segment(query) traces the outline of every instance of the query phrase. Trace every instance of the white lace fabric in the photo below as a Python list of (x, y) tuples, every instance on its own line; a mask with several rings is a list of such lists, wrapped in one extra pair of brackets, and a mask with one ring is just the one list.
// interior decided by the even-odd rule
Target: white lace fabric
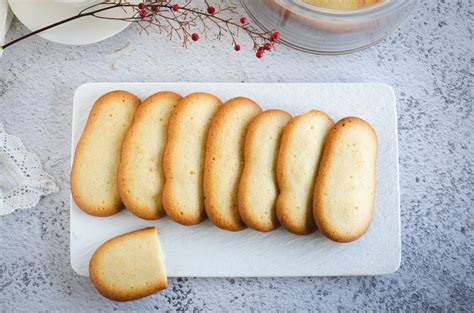
[(58, 191), (58, 188), (53, 177), (44, 171), (38, 156), (26, 150), (22, 141), (17, 137), (6, 133), (0, 121), (0, 215), (5, 215), (13, 212), (19, 209), (25, 209), (33, 207), (38, 203), (41, 197)]

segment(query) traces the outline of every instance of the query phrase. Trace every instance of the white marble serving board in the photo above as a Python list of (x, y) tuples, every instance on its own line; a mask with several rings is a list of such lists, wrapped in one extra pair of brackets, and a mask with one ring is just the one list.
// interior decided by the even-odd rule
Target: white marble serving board
[(70, 214), (71, 265), (78, 274), (87, 276), (89, 260), (95, 249), (106, 240), (126, 232), (153, 225), (157, 226), (165, 259), (167, 274), (171, 277), (236, 277), (374, 275), (391, 273), (399, 269), (401, 254), (399, 191), (397, 114), (395, 96), (391, 87), (381, 84), (243, 83), (89, 83), (78, 88), (74, 97), (72, 132), (72, 154), (82, 132), (91, 107), (96, 99), (106, 92), (118, 89), (130, 91), (143, 99), (157, 91), (170, 90), (185, 95), (193, 92), (202, 91), (215, 94), (225, 101), (236, 96), (245, 96), (256, 100), (264, 109), (277, 108), (283, 109), (295, 115), (314, 109), (325, 111), (335, 120), (352, 115), (361, 117), (373, 125), (378, 135), (379, 149), (377, 164), (377, 180), (376, 209), (370, 229), (362, 238), (352, 243), (342, 244), (329, 241), (318, 232), (305, 236), (293, 235), (282, 228), (266, 234), (249, 229), (234, 233), (218, 229), (208, 221), (196, 226), (188, 227), (179, 225), (167, 218), (156, 221), (146, 221), (135, 217), (125, 210), (111, 217), (99, 218), (85, 214), (71, 201)]

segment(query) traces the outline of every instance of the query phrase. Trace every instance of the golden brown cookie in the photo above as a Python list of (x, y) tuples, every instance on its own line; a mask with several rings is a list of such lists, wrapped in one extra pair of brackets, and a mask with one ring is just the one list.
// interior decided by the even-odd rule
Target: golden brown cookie
[(203, 186), (206, 213), (209, 218), (217, 227), (231, 231), (243, 230), (246, 226), (240, 217), (237, 202), (237, 196), (239, 180), (243, 166), (243, 155), (245, 135), (250, 122), (254, 118), (261, 112), (260, 107), (252, 100), (242, 97), (238, 97), (230, 100), (220, 108), (211, 123), (207, 138), (205, 160)]
[(113, 91), (104, 95), (97, 100), (91, 110), (87, 123), (76, 148), (71, 173), (71, 192), (74, 200), (78, 207), (88, 214), (96, 216), (109, 216), (118, 212), (122, 206), (117, 186), (117, 178), (122, 142), (126, 132), (132, 123), (135, 112), (140, 103), (139, 99), (134, 95), (125, 91)]
[(374, 4), (378, 2), (378, 0), (303, 0), (303, 2), (319, 7), (332, 9), (343, 10), (358, 9), (370, 5)]
[(117, 301), (128, 301), (140, 299), (167, 288), (167, 278), (165, 270), (164, 260), (159, 241), (155, 227), (149, 227), (121, 235), (110, 240), (101, 245), (95, 252), (90, 261), (89, 268), (90, 279), (100, 294), (109, 299)]
[(267, 232), (275, 229), (279, 226), (275, 206), (278, 190), (276, 175), (276, 161), (282, 133), (285, 126), (291, 117), (288, 113), (280, 110), (268, 110), (257, 116), (251, 123), (246, 134), (244, 152), (244, 166), (240, 181), (238, 195), (238, 203), (240, 215), (246, 225), (258, 231)]
[(167, 137), (168, 122), (172, 112), (182, 97), (176, 93), (164, 91), (154, 94), (145, 100), (136, 112), (133, 124), (127, 132), (123, 143), (118, 176), (118, 187), (121, 198), (128, 210), (138, 217), (149, 220), (159, 219), (165, 215), (162, 203), (162, 193), (165, 180), (162, 167), (162, 160)]
[(312, 213), (312, 205), (311, 200), (314, 187), (314, 183), (325, 139), (330, 129), (334, 123), (330, 117), (324, 113), (319, 111), (313, 110), (302, 115), (292, 118), (285, 128), (282, 137), (277, 162), (277, 177), (280, 193), (277, 199), (276, 208), (277, 216), (281, 224), (290, 232), (301, 235), (309, 234), (315, 230), (315, 225)]
[(339, 242), (347, 242), (355, 240), (362, 236), (369, 228), (372, 218), (374, 208), (376, 181), (376, 162), (378, 145), (375, 130), (365, 121), (356, 117), (348, 117), (339, 121), (331, 130), (327, 138), (316, 181), (313, 200), (314, 217), (320, 231), (330, 239)]
[(205, 212), (202, 186), (206, 140), (211, 121), (222, 103), (220, 99), (210, 94), (204, 93), (193, 93), (182, 99), (173, 112), (168, 127), (168, 137), (163, 160), (163, 167), (166, 180), (163, 191), (163, 205), (168, 216), (178, 223), (185, 225), (197, 224), (204, 220), (206, 216)]

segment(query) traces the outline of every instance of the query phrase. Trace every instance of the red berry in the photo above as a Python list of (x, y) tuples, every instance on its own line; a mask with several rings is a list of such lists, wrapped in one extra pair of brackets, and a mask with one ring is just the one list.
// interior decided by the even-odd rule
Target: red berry
[(172, 7), (172, 10), (176, 12), (179, 11), (180, 8), (178, 4), (174, 4)]
[(140, 10), (139, 14), (141, 18), (142, 17), (143, 18), (147, 16), (148, 14), (147, 10), (143, 9), (144, 10)]
[(214, 14), (216, 10), (215, 8), (216, 7), (210, 6), (207, 8), (207, 12), (212, 15), (213, 14)]
[(200, 37), (199, 38), (199, 34), (195, 33), (193, 33), (191, 37), (192, 40), (194, 41), (198, 41)]
[(235, 52), (236, 51), (240, 51), (241, 50), (241, 46), (238, 44), (237, 43), (234, 47)]
[(145, 4), (143, 3), (139, 3), (138, 6), (139, 9), (141, 10), (145, 9)]
[(256, 57), (260, 59), (264, 56), (264, 51), (259, 48), (256, 53)]
[(243, 16), (240, 18), (240, 23), (245, 24), (247, 23), (247, 18)]
[(157, 5), (151, 5), (151, 10), (154, 12), (158, 12), (159, 10), (159, 6)]
[(265, 43), (264, 45), (264, 49), (268, 51), (272, 49), (272, 47), (273, 47), (271, 43)]
[(270, 39), (272, 42), (276, 42), (279, 41), (280, 37), (280, 33), (278, 32), (274, 32), (271, 37)]

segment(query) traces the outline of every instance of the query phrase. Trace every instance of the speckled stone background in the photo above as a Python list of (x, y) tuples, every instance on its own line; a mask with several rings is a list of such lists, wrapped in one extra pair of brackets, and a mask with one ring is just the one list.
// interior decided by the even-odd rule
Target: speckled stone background
[[(281, 309), (296, 311), (408, 310), (419, 311), (472, 311), (474, 306), (473, 245), (474, 222), (473, 79), (473, 25), (474, 3), (470, 0), (448, 1), (420, 1), (412, 15), (399, 31), (375, 47), (355, 54), (335, 57), (315, 56), (280, 47), (277, 53), (260, 61), (250, 53), (235, 53), (228, 45), (213, 41), (202, 41), (187, 50), (157, 34), (137, 35), (137, 28), (131, 27), (114, 38), (87, 47), (66, 47), (33, 38), (6, 51), (0, 61), (0, 119), (9, 133), (20, 136), (28, 148), (39, 155), (48, 171), (56, 177), (61, 192), (42, 199), (36, 208), (0, 217), (0, 311), (20, 311), (199, 310), (263, 311)], [(94, 290), (88, 279), (75, 274), (69, 264), (69, 179), (71, 120), (73, 91), (81, 84), (93, 81), (333, 82), (384, 82), (393, 86), (398, 97), (402, 234), (402, 266), (395, 274), (379, 277), (230, 279), (172, 279), (168, 290), (143, 300), (124, 304), (107, 301)], [(16, 20), (7, 36), (13, 39), (27, 30)]]

